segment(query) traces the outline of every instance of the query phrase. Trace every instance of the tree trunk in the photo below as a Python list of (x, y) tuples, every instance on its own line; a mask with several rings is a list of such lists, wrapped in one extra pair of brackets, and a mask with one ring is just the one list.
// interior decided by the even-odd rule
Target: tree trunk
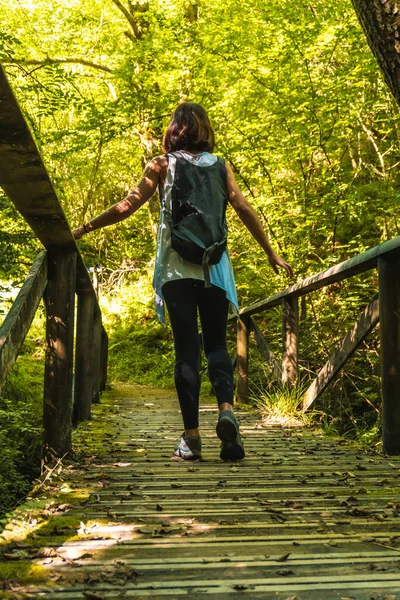
[(397, 0), (351, 0), (366, 37), (369, 45), (374, 55), (383, 74), (385, 80), (397, 102), (400, 106), (400, 15)]

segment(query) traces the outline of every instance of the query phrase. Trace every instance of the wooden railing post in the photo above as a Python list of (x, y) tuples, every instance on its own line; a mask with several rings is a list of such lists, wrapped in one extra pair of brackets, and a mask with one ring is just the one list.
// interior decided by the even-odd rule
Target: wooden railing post
[(92, 359), (92, 374), (93, 378), (92, 395), (92, 403), (99, 403), (101, 382), (101, 357), (102, 335), (102, 322), (100, 310), (97, 307), (97, 310), (95, 309), (93, 324), (93, 335), (91, 359)]
[(93, 328), (95, 301), (95, 297), (94, 292), (86, 291), (78, 293), (77, 314), (76, 339), (75, 372), (74, 407), (73, 421), (76, 424), (83, 420), (91, 418), (92, 386), (93, 386), (93, 362), (91, 358), (93, 342)]
[(379, 283), (380, 329), (381, 345), (382, 406), (383, 420), (383, 450), (391, 455), (400, 455), (400, 261), (398, 257), (380, 257), (378, 261)]
[(108, 336), (103, 326), (102, 325), (101, 332), (101, 370), (100, 387), (100, 391), (104, 391), (106, 389), (107, 379), (108, 351)]
[(282, 337), (283, 347), (282, 370), (282, 383), (290, 386), (294, 386), (297, 378), (298, 350), (298, 298), (294, 296), (282, 299)]
[(48, 251), (48, 282), (45, 296), (46, 312), (46, 338), (47, 344), (45, 361), (43, 422), (44, 428), (44, 458), (46, 462), (55, 457), (61, 457), (71, 450), (72, 410), (73, 368), (74, 308), (77, 252), (60, 248), (54, 248)]
[(246, 317), (242, 318), (238, 318), (237, 323), (237, 378), (236, 397), (239, 402), (243, 402), (246, 401), (248, 394), (248, 360), (249, 338), (249, 319)]

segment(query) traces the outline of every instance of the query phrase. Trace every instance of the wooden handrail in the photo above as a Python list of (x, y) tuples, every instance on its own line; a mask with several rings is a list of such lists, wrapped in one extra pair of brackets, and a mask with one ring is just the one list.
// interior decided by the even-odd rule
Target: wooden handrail
[(396, 237), (352, 258), (338, 264), (326, 270), (306, 278), (300, 282), (295, 284), (268, 298), (254, 303), (240, 310), (238, 314), (249, 316), (268, 309), (281, 305), (283, 299), (287, 299), (293, 297), (299, 297), (326, 286), (372, 269), (377, 267), (379, 258), (386, 256), (400, 255), (400, 237)]
[[(18, 353), (29, 327), (19, 328), (17, 314), (23, 315), (23, 321), (30, 324), (43, 292), (47, 316), (46, 321), (46, 336), (47, 344), (45, 364), (44, 403), (44, 459), (48, 460), (55, 456), (62, 456), (71, 449), (72, 417), (75, 422), (90, 417), (90, 404), (98, 399), (100, 391), (105, 388), (107, 356), (107, 337), (102, 324), (100, 307), (87, 270), (34, 140), (2, 67), (0, 65), (0, 185), (46, 249), (41, 260), (46, 265), (37, 277), (36, 287), (23, 287), (1, 329), (10, 333), (0, 346), (0, 383), (4, 381)], [(78, 297), (77, 344), (75, 368), (76, 384), (74, 389), (73, 381), (74, 331), (75, 319), (75, 293)], [(82, 308), (88, 297), (91, 308), (89, 312)], [(23, 303), (19, 298), (25, 294)]]

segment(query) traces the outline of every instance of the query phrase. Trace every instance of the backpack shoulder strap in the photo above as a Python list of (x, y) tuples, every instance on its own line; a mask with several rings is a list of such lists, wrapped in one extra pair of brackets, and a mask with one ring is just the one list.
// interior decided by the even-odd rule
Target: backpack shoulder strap
[(217, 156), (217, 162), (221, 164), (224, 169), (226, 169), (226, 160), (220, 156)]
[(175, 153), (171, 152), (164, 155), (167, 161), (167, 172), (165, 180), (163, 190), (159, 189), (159, 194), (162, 208), (165, 214), (170, 215), (172, 208), (172, 196), (171, 198), (173, 184), (174, 184), (175, 171), (177, 159)]
[[(163, 196), (163, 191), (161, 185), (161, 180), (159, 180), (158, 187), (158, 192), (160, 201), (162, 204)], [(169, 163), (169, 154), (167, 153), (163, 156), (166, 158), (167, 162), (167, 173), (168, 175)], [(165, 186), (165, 180), (164, 182), (164, 188)]]

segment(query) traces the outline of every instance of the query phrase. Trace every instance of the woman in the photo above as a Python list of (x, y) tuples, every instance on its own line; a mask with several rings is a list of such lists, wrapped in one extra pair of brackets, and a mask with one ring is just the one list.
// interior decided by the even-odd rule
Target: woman
[[(217, 263), (206, 267), (185, 260), (171, 245), (170, 217), (176, 206), (190, 207), (196, 213), (196, 194), (214, 208), (217, 204), (224, 222), (226, 202), (230, 203), (242, 221), (265, 252), (270, 265), (278, 274), (278, 267), (283, 268), (289, 276), (293, 276), (292, 267), (273, 251), (256, 212), (244, 197), (239, 188), (229, 165), (212, 154), (214, 147), (214, 134), (207, 114), (199, 104), (185, 103), (179, 106), (173, 114), (163, 139), (163, 150), (166, 155), (156, 157), (148, 164), (138, 185), (122, 200), (98, 216), (73, 231), (76, 240), (94, 230), (122, 221), (138, 210), (159, 187), (161, 207), (155, 270), (153, 284), (156, 294), (156, 308), (160, 321), (164, 321), (164, 301), (167, 306), (173, 331), (176, 357), (175, 368), (175, 383), (184, 422), (184, 432), (174, 454), (190, 461), (201, 458), (201, 440), (198, 420), (200, 380), (198, 366), (200, 347), (197, 319), (197, 311), (200, 317), (204, 350), (208, 363), (208, 374), (217, 398), (219, 414), (216, 430), (221, 442), (221, 460), (241, 460), (245, 454), (238, 423), (233, 412), (233, 367), (226, 348), (226, 332), (229, 303), (236, 312), (238, 305), (231, 263), (226, 249)], [(178, 173), (185, 175), (186, 170), (193, 179), (190, 201), (179, 197), (181, 187), (177, 183)]]

